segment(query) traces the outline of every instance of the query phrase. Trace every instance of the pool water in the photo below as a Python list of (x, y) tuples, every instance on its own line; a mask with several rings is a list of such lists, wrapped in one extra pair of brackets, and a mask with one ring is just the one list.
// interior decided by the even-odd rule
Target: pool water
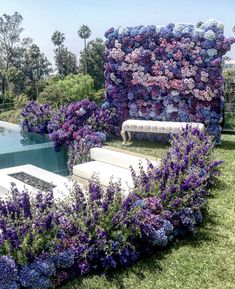
[(22, 133), (19, 126), (0, 121), (0, 169), (10, 167), (27, 164), (31, 164), (55, 173), (62, 175), (68, 175), (67, 164), (67, 152), (64, 148), (59, 152), (55, 152), (52, 144), (49, 140), (47, 136), (43, 136), (36, 134), (30, 134)]

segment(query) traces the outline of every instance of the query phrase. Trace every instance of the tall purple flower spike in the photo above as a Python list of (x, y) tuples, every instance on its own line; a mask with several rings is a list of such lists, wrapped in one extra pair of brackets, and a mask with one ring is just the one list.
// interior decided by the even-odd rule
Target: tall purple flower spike
[(144, 26), (111, 28), (105, 34), (106, 38), (105, 67), (105, 78), (106, 98), (104, 106), (117, 108), (120, 117), (124, 120), (128, 118), (138, 119), (187, 122), (200, 122), (205, 124), (209, 133), (215, 136), (216, 142), (220, 143), (221, 128), (223, 105), (223, 95), (222, 58), (235, 41), (234, 39), (225, 39), (223, 32), (223, 24), (215, 20), (207, 20), (199, 28), (189, 24), (169, 24), (165, 26)]

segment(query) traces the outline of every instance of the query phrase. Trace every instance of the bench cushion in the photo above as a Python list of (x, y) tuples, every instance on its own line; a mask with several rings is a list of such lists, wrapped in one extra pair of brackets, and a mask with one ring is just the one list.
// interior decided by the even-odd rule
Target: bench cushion
[(122, 125), (122, 129), (123, 131), (142, 132), (165, 133), (176, 133), (180, 131), (180, 130), (188, 125), (199, 128), (200, 130), (204, 130), (204, 125), (201, 123), (194, 123), (180, 122), (160, 121), (137, 120), (135, 120), (129, 119), (131, 120), (124, 121)]

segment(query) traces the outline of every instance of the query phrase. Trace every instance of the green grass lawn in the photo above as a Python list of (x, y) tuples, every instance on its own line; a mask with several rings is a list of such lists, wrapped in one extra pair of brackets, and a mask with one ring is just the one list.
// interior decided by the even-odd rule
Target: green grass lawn
[[(190, 236), (183, 239), (176, 239), (170, 246), (163, 250), (138, 262), (136, 265), (127, 269), (123, 269), (102, 276), (94, 275), (81, 279), (77, 279), (67, 284), (63, 289), (81, 288), (92, 289), (98, 288), (107, 289), (191, 289), (235, 289), (235, 135), (223, 135), (222, 139), (223, 143), (221, 147), (216, 147), (214, 151), (214, 158), (219, 159), (223, 159), (225, 162), (222, 168), (223, 173), (216, 185), (211, 191), (212, 194), (208, 201), (208, 211), (203, 223), (199, 228), (195, 236)], [(160, 157), (165, 153), (165, 145), (136, 141), (132, 145), (124, 149), (150, 155)], [(121, 147), (121, 141), (112, 141), (107, 144), (117, 147)]]

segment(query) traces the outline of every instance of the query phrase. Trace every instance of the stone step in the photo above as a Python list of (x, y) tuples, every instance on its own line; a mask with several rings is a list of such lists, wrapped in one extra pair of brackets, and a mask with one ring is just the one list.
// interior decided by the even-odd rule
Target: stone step
[(92, 161), (84, 163), (74, 166), (73, 171), (74, 176), (88, 180), (92, 178), (93, 175), (99, 176), (98, 177), (102, 186), (103, 186), (107, 187), (111, 179), (115, 182), (121, 181), (121, 186), (124, 192), (128, 192), (128, 189), (133, 187), (133, 184), (130, 170), (128, 169), (117, 166), (110, 164), (98, 161)]
[[(140, 161), (142, 166), (146, 169), (148, 165), (148, 161), (146, 156), (146, 158), (129, 154), (125, 152), (123, 152), (102, 148), (92, 148), (90, 151), (90, 156), (92, 160), (94, 160), (123, 168), (128, 169), (131, 167), (135, 170), (139, 170)], [(151, 161), (155, 166), (159, 166), (160, 165), (160, 161), (159, 160), (155, 160), (155, 161), (151, 160)]]
[[(146, 171), (148, 165), (148, 161), (146, 158), (118, 151), (102, 148), (92, 148), (90, 151), (90, 156), (92, 161), (74, 166), (73, 169), (73, 174), (75, 178), (81, 178), (85, 180), (89, 180), (94, 174), (98, 176), (100, 181), (101, 185), (107, 187), (111, 179), (116, 182), (121, 180), (121, 186), (124, 193), (128, 193), (129, 189), (133, 188), (133, 179), (132, 181), (130, 166), (138, 173), (140, 164)], [(160, 161), (158, 160), (155, 161), (151, 160), (151, 163), (157, 167), (161, 166), (160, 165)]]

